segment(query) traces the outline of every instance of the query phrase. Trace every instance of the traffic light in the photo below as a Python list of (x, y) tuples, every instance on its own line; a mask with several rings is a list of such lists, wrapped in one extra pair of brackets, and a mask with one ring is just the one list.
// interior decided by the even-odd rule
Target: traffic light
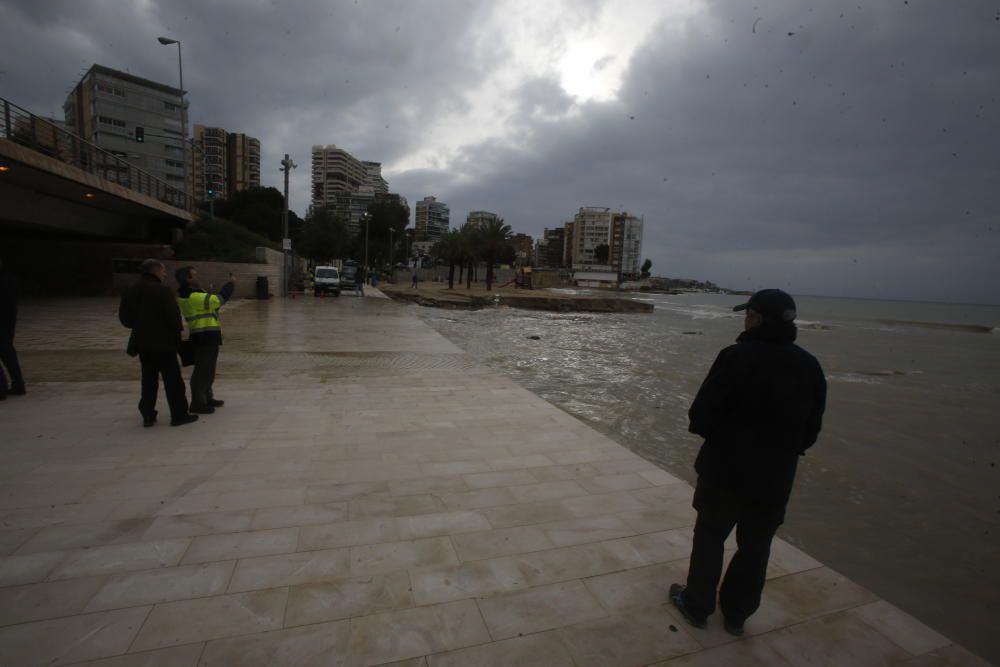
[(213, 187), (209, 186), (207, 189), (207, 193), (208, 197), (213, 198), (214, 198), (215, 193)]
[(138, 143), (144, 143), (144, 128), (136, 126), (135, 131), (135, 141)]

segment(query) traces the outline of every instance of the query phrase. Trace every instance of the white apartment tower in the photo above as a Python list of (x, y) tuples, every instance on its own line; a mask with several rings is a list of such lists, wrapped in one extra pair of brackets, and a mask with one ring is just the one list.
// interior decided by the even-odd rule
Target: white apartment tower
[[(624, 212), (614, 212), (608, 207), (581, 207), (571, 223), (567, 223), (566, 238), (571, 266), (576, 269), (612, 271), (627, 276), (638, 275), (641, 261), (643, 226), (643, 219)], [(597, 248), (607, 246), (607, 258), (602, 260), (597, 259)]]
[(449, 231), (450, 214), (449, 208), (445, 203), (437, 201), (436, 197), (426, 195), (423, 200), (417, 202), (415, 212), (415, 232), (417, 241), (436, 241)]
[(314, 208), (334, 207), (337, 203), (337, 195), (350, 194), (362, 186), (368, 185), (369, 171), (365, 164), (346, 151), (332, 144), (327, 146), (316, 145), (312, 147), (312, 204)]

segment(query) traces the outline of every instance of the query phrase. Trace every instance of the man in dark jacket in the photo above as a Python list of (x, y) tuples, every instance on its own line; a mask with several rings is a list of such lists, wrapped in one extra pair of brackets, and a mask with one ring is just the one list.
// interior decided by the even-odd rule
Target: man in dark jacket
[(171, 426), (178, 426), (196, 421), (199, 416), (189, 414), (184, 384), (177, 357), (182, 328), (181, 314), (176, 300), (170, 288), (162, 284), (167, 271), (159, 260), (149, 259), (142, 262), (140, 282), (126, 290), (121, 299), (119, 313), (120, 323), (133, 330), (129, 346), (137, 352), (140, 359), (142, 374), (142, 391), (139, 406), (145, 428), (153, 426), (157, 418), (156, 406), (159, 378), (161, 374), (171, 414)]
[(716, 591), (722, 572), (725, 541), (735, 525), (738, 548), (726, 572), (718, 597), (727, 632), (742, 636), (744, 621), (759, 608), (772, 539), (783, 521), (799, 458), (817, 440), (825, 407), (826, 382), (819, 362), (796, 344), (795, 301), (782, 290), (770, 289), (756, 292), (747, 303), (734, 307), (735, 311), (746, 310), (744, 330), (735, 343), (720, 352), (689, 410), (690, 431), (706, 438), (695, 463), (698, 478), (693, 504), (697, 514), (687, 585), (671, 585), (670, 599), (693, 625), (703, 628), (716, 606)]
[(213, 388), (219, 351), (223, 339), (218, 311), (232, 296), (235, 286), (230, 273), (230, 281), (226, 283), (218, 294), (211, 294), (201, 288), (197, 270), (189, 266), (178, 268), (175, 275), (178, 285), (178, 302), (182, 315), (188, 323), (190, 341), (194, 349), (194, 369), (190, 378), (191, 398), (191, 413), (212, 414), (216, 408), (224, 406), (224, 401), (215, 398)]
[[(19, 295), (19, 285), (15, 276), (4, 269), (0, 258), (0, 400), (5, 400), (8, 394), (13, 395), (26, 395), (25, 385), (14, 344), (14, 336), (16, 324), (17, 306)], [(9, 387), (4, 367), (11, 374)]]

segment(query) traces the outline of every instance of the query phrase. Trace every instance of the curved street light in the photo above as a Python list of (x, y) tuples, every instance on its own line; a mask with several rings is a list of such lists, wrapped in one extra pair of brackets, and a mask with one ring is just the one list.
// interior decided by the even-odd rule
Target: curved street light
[(181, 52), (181, 41), (161, 36), (156, 39), (162, 45), (169, 45), (176, 44), (178, 52), (179, 82), (179, 87), (181, 118), (182, 137), (183, 189), (185, 194), (189, 194), (188, 184), (187, 155), (186, 110), (184, 100), (183, 74)]

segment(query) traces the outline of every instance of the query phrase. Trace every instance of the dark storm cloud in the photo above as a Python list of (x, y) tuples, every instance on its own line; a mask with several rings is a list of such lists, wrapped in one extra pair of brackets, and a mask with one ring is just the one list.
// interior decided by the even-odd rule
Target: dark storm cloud
[[(518, 44), (500, 38), (507, 22), (492, 16), (496, 6), (487, 3), (347, 2), (314, 3), (226, 2), (0, 2), (0, 39), (5, 46), (0, 78), (2, 94), (36, 111), (55, 112), (82, 69), (96, 62), (168, 83), (176, 81), (176, 53), (155, 43), (158, 33), (184, 40), (185, 84), (190, 92), (192, 121), (249, 133), (262, 139), (264, 183), (278, 185), (277, 160), (289, 151), (301, 166), (293, 175), (292, 207), (303, 213), (309, 197), (309, 146), (336, 142), (360, 157), (392, 164), (415, 154), (437, 156), (421, 169), (386, 174), (393, 188), (414, 201), (431, 193), (450, 205), (454, 225), (472, 209), (494, 209), (518, 230), (534, 234), (570, 219), (580, 205), (605, 205), (645, 216), (644, 254), (654, 261), (654, 273), (710, 279), (732, 287), (784, 286), (796, 292), (997, 302), (1000, 169), (999, 156), (1000, 5), (993, 1), (768, 2), (714, 1), (685, 21), (658, 24), (633, 53), (614, 101), (575, 103), (550, 72), (525, 72), (488, 118), (468, 117), (467, 124), (500, 127), (498, 133), (439, 152), (429, 139), (436, 120), (469, 112), (479, 85), (518, 53)], [(599, 18), (601, 2), (595, 0), (567, 15), (567, 25)], [(595, 74), (628, 58), (612, 51), (595, 53)]]
[(463, 169), (479, 169), (476, 177), (445, 195), (454, 210), (489, 202), (511, 222), (534, 231), (570, 218), (578, 205), (619, 206), (646, 216), (645, 251), (663, 274), (696, 276), (737, 287), (784, 286), (803, 292), (996, 302), (999, 192), (997, 75), (1000, 68), (1000, 31), (996, 7), (986, 2), (951, 5), (913, 1), (893, 3), (760, 3), (718, 2), (687, 26), (681, 39), (668, 25), (658, 28), (633, 58), (617, 102), (587, 105), (579, 116), (554, 122), (526, 120), (530, 137), (517, 149), (501, 149), (494, 143), (464, 150)]

